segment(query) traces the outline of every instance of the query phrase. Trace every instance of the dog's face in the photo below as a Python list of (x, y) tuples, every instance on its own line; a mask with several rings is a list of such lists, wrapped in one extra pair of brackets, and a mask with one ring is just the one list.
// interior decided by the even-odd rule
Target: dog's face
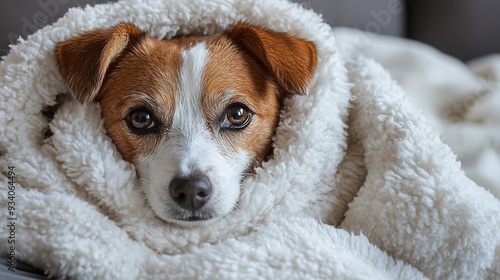
[(239, 197), (241, 179), (264, 159), (271, 151), (271, 140), (278, 122), (280, 101), (286, 93), (303, 94), (314, 72), (317, 60), (315, 48), (312, 43), (285, 34), (262, 29), (248, 24), (235, 24), (223, 34), (201, 37), (191, 37), (168, 40), (156, 40), (148, 37), (132, 24), (121, 24), (111, 29), (91, 31), (61, 43), (56, 48), (56, 59), (61, 75), (76, 98), (83, 103), (93, 101), (100, 102), (106, 130), (124, 159), (135, 165), (146, 197), (157, 216), (167, 221), (188, 224), (221, 216), (231, 211)]

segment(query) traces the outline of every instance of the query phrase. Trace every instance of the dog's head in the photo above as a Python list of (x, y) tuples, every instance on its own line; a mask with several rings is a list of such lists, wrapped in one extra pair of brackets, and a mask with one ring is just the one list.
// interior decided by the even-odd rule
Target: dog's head
[(276, 32), (240, 22), (219, 35), (159, 40), (148, 37), (133, 24), (122, 23), (112, 28), (90, 31), (57, 45), (55, 53), (60, 74), (75, 97), (80, 103), (100, 102), (106, 130), (124, 159), (135, 165), (144, 193), (157, 216), (167, 221), (186, 224), (190, 221), (206, 220), (226, 214), (232, 210), (240, 195), (240, 183), (244, 175), (266, 158), (271, 149), (271, 140), (278, 122), (280, 101), (287, 94), (303, 94), (314, 72), (317, 61), (315, 46), (311, 43), (284, 33)]

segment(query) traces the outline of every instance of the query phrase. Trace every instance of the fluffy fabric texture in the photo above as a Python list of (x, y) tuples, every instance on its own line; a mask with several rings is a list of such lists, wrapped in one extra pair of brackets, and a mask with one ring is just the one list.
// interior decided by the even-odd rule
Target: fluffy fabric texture
[[(421, 114), (406, 98), (402, 90), (382, 67), (373, 61), (362, 58), (347, 60), (342, 57), (329, 26), (318, 15), (299, 6), (285, 1), (245, 1), (227, 0), (207, 1), (124, 0), (116, 3), (70, 10), (66, 16), (13, 47), (0, 66), (1, 153), (0, 168), (5, 177), (9, 166), (16, 166), (16, 258), (43, 269), (50, 275), (80, 279), (242, 278), (291, 279), (314, 278), (345, 279), (452, 279), (461, 278), (498, 279), (500, 272), (500, 205), (496, 199), (465, 176), (449, 147), (442, 143)], [(63, 102), (50, 122), (42, 112), (57, 102), (56, 95), (67, 91), (56, 69), (53, 53), (55, 44), (85, 31), (114, 25), (123, 21), (133, 22), (155, 38), (169, 38), (175, 35), (214, 33), (241, 19), (280, 31), (286, 31), (316, 43), (319, 56), (318, 68), (306, 96), (296, 96), (286, 100), (274, 141), (275, 155), (242, 184), (243, 193), (234, 212), (203, 227), (181, 228), (164, 222), (155, 217), (137, 186), (134, 167), (122, 160), (103, 128), (99, 107), (94, 104), (82, 106), (73, 101)], [(1, 206), (5, 210), (9, 199), (2, 183)], [(1, 234), (7, 236), (6, 217), (0, 221)], [(0, 242), (1, 254), (9, 253), (8, 242)], [(43, 139), (48, 125), (53, 133), (51, 137)]]
[(487, 189), (500, 200), (500, 109), (500, 54), (491, 55), (476, 59), (466, 64), (427, 45), (411, 40), (386, 36), (347, 28), (334, 28), (334, 34), (341, 49), (347, 57), (354, 57), (360, 54), (373, 59), (382, 64), (391, 74), (403, 88), (406, 93), (423, 111), (424, 116), (440, 134), (442, 141), (449, 145), (462, 163), (462, 168), (468, 176), (474, 180), (477, 184)]

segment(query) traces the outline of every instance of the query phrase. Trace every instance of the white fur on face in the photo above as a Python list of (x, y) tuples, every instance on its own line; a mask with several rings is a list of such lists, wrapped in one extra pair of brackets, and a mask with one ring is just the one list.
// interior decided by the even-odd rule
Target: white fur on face
[[(176, 109), (168, 135), (151, 154), (139, 156), (137, 165), (143, 187), (150, 205), (158, 216), (165, 220), (183, 224), (194, 223), (181, 221), (195, 217), (199, 219), (211, 219), (229, 213), (236, 203), (240, 193), (240, 182), (242, 174), (248, 166), (250, 157), (244, 150), (236, 151), (227, 149), (222, 139), (209, 130), (204, 117), (201, 102), (204, 68), (208, 55), (205, 43), (200, 43), (182, 53), (183, 62), (180, 71), (180, 91), (176, 99)], [(194, 173), (203, 173), (210, 179), (212, 186), (212, 193), (210, 199), (203, 208), (197, 211), (189, 211), (182, 208), (170, 197), (169, 187), (171, 180), (175, 177), (187, 177)]]

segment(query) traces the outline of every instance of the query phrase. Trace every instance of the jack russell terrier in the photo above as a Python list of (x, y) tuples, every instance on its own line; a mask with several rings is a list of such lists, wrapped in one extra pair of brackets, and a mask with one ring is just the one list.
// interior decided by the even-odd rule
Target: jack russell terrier
[(264, 160), (272, 152), (272, 139), (278, 122), (281, 100), (288, 94), (304, 94), (316, 68), (317, 54), (314, 44), (286, 33), (277, 32), (245, 23), (237, 23), (221, 34), (159, 40), (151, 38), (133, 24), (123, 23), (109, 29), (93, 30), (58, 44), (54, 52), (60, 74), (75, 98), (82, 104), (99, 101), (106, 130), (122, 157), (136, 167), (141, 188), (155, 214), (163, 220), (183, 225), (197, 224), (229, 213), (239, 200), (241, 180)]

